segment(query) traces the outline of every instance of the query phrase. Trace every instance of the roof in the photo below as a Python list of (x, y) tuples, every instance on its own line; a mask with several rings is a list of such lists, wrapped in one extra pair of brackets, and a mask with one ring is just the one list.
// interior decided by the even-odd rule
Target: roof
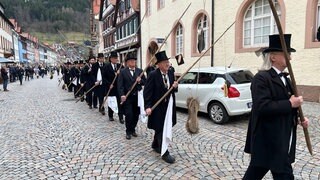
[(14, 25), (10, 22), (12, 21), (8, 21), (10, 20), (0, 11), (0, 16), (4, 18), (3, 19), (12, 27), (10, 28), (14, 28)]

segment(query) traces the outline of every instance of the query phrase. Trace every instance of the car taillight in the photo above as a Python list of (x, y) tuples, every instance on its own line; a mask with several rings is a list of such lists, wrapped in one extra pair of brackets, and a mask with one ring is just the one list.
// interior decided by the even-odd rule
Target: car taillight
[(228, 97), (231, 98), (235, 98), (240, 96), (240, 92), (234, 87), (230, 86), (228, 89)]

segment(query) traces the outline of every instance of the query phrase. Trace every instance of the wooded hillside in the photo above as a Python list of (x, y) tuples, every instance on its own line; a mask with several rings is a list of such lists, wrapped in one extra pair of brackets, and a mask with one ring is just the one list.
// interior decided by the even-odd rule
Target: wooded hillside
[(58, 33), (57, 30), (60, 30), (66, 32), (71, 32), (69, 31), (87, 33), (89, 32), (89, 0), (1, 0), (1, 2), (5, 8), (5, 15), (9, 18), (16, 18), (21, 27), (23, 31), (32, 32), (54, 33)]

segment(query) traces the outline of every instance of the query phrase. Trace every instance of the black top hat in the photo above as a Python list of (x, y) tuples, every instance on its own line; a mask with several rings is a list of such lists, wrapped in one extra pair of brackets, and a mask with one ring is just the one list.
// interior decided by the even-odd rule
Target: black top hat
[(155, 56), (157, 60), (155, 64), (157, 64), (162, 61), (169, 60), (169, 58), (167, 56), (165, 51), (162, 51), (157, 53), (156, 52)]
[(88, 59), (88, 61), (91, 59), (95, 59), (95, 56), (91, 55), (90, 55)]
[(104, 58), (104, 54), (102, 53), (98, 53), (98, 56), (96, 57), (100, 58)]
[(111, 52), (109, 57), (118, 57), (118, 53), (115, 51), (113, 51)]
[(70, 65), (72, 63), (68, 61), (67, 63), (66, 61), (66, 65)]
[(83, 64), (85, 62), (83, 60), (79, 60), (79, 64)]
[(78, 64), (78, 61), (75, 61), (72, 63), (77, 64)]
[(127, 54), (125, 61), (132, 60), (137, 60), (136, 55), (135, 57), (132, 53), (128, 53), (130, 54)]
[[(263, 54), (270, 52), (282, 52), (283, 50), (281, 45), (280, 36), (279, 34), (274, 34), (276, 35), (269, 35), (269, 47), (262, 51)], [(291, 38), (291, 34), (284, 34), (285, 42), (287, 47), (287, 51), (290, 52), (296, 52), (296, 50), (292, 48), (291, 48), (290, 44)]]

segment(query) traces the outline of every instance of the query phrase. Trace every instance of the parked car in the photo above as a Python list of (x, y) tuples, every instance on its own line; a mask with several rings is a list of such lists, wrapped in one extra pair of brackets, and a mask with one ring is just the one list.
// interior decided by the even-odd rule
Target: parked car
[[(247, 114), (251, 111), (252, 101), (250, 87), (253, 74), (249, 70), (240, 68), (211, 67), (206, 68), (192, 69), (183, 77), (179, 83), (179, 89), (176, 95), (176, 107), (187, 108), (186, 103), (187, 98), (191, 96), (199, 100), (200, 108), (198, 111), (208, 113), (209, 117), (216, 123), (221, 124), (227, 122), (231, 116)], [(228, 90), (225, 94), (225, 86)]]

